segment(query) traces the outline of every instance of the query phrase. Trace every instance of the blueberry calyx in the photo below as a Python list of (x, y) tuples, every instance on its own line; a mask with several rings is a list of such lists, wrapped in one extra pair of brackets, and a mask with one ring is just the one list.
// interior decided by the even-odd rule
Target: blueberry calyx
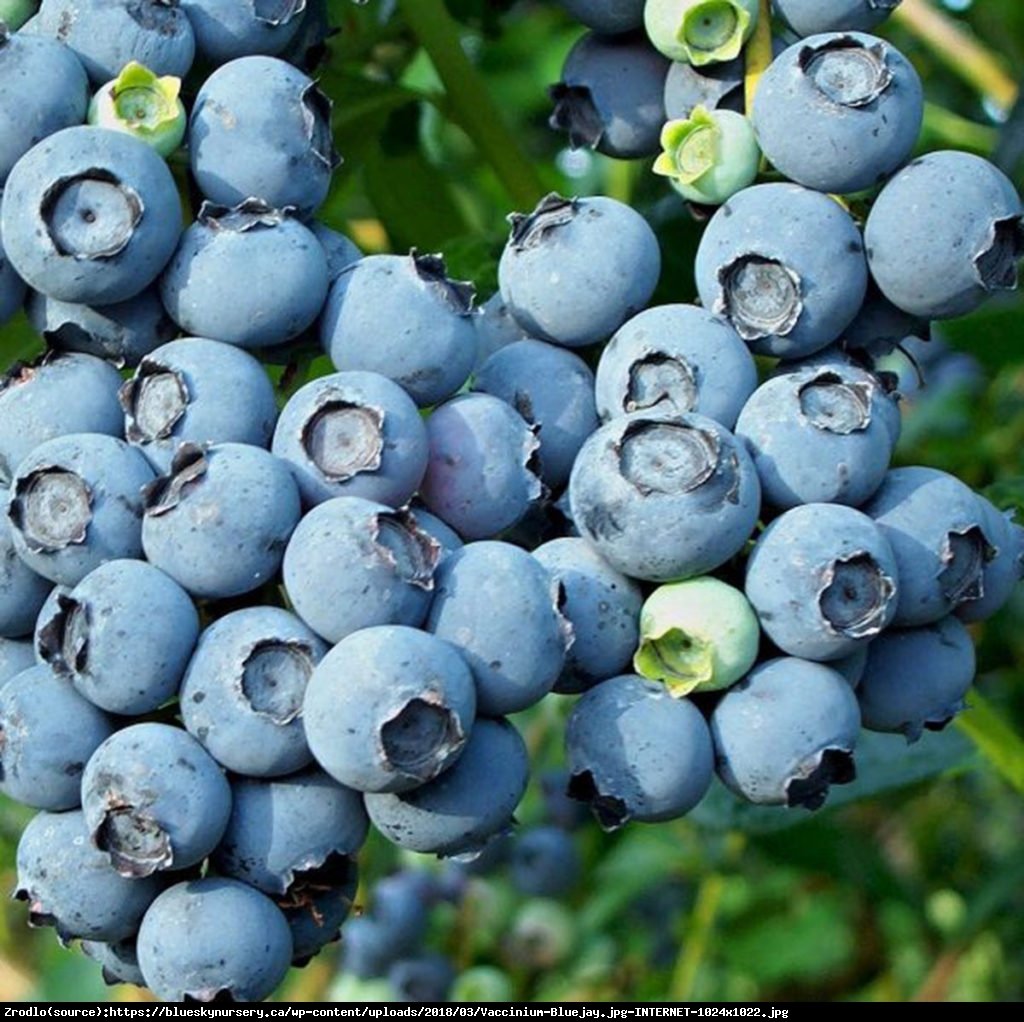
[(300, 640), (271, 639), (255, 642), (241, 660), (240, 671), (235, 681), (243, 701), (258, 715), (268, 719), (278, 726), (286, 726), (301, 716), (303, 696), (315, 664), (312, 652), (308, 644)]
[(680, 421), (639, 419), (629, 423), (615, 447), (618, 456), (620, 475), (631, 483), (644, 497), (654, 493), (677, 494), (692, 492), (707, 483), (715, 474), (722, 462), (721, 444), (715, 434)]
[(42, 902), (34, 892), (28, 887), (18, 886), (12, 894), (12, 899), (28, 902), (28, 916), (27, 923), (30, 928), (54, 927), (57, 931), (62, 944), (68, 943), (61, 935), (61, 929), (56, 916), (47, 911)]
[(166, 831), (145, 812), (145, 808), (122, 802), (115, 793), (121, 778), (108, 777), (110, 791), (105, 797), (105, 808), (99, 823), (92, 834), (93, 843), (101, 851), (106, 852), (114, 869), (122, 876), (135, 879), (143, 878), (173, 865), (174, 856), (170, 838)]
[(984, 595), (984, 566), (996, 554), (979, 525), (972, 525), (962, 529), (949, 531), (944, 538), (940, 554), (941, 569), (938, 577), (943, 596), (954, 605), (979, 598)]
[(448, 277), (445, 261), (441, 254), (421, 254), (414, 247), (409, 254), (415, 272), (419, 279), (434, 290), (457, 315), (468, 316), (472, 313), (476, 293), (474, 285), (467, 281), (457, 281)]
[(855, 108), (867, 106), (876, 101), (892, 84), (894, 76), (886, 58), (886, 46), (880, 42), (867, 45), (848, 34), (828, 39), (817, 45), (806, 45), (800, 51), (798, 62), (801, 72), (809, 78), (817, 90), (828, 100), (840, 106)]
[(119, 389), (119, 401), (125, 413), (125, 434), (128, 441), (134, 443), (144, 443), (169, 438), (188, 406), (191, 397), (183, 374), (150, 358), (144, 358), (133, 375)]
[(234, 207), (218, 204), (205, 199), (201, 205), (196, 218), (198, 222), (212, 230), (218, 230), (240, 233), (255, 229), (276, 227), (294, 215), (294, 207), (273, 208), (263, 200), (250, 196)]
[(342, 163), (342, 158), (334, 146), (331, 118), (333, 104), (331, 100), (319, 87), (316, 83), (312, 81), (301, 93), (301, 104), (305, 129), (312, 153), (325, 167), (332, 171)]
[(794, 329), (803, 311), (802, 280), (798, 274), (779, 260), (764, 257), (756, 253), (748, 253), (719, 268), (718, 275), (721, 291), (713, 311), (727, 318), (744, 341), (754, 341), (773, 336), (786, 336)]
[(549, 126), (555, 130), (567, 133), (571, 149), (596, 148), (604, 135), (603, 119), (595, 104), (591, 91), (588, 87), (560, 82), (549, 87), (548, 94), (555, 107), (549, 119)]
[(866, 639), (881, 633), (890, 619), (889, 608), (896, 598), (897, 588), (895, 580), (883, 570), (874, 557), (865, 551), (858, 551), (830, 562), (823, 575), (822, 582), (817, 594), (817, 605), (822, 618), (831, 632), (852, 639)]
[(567, 786), (567, 795), (572, 799), (586, 803), (590, 808), (600, 827), (607, 832), (618, 830), (628, 822), (632, 816), (624, 799), (612, 794), (602, 792), (592, 771), (584, 770), (570, 776)]
[(838, 373), (824, 369), (799, 386), (797, 394), (801, 415), (812, 425), (822, 431), (844, 436), (867, 429), (871, 423), (870, 407), (875, 388), (873, 383), (858, 381), (844, 381)]
[(381, 512), (371, 517), (371, 539), (382, 558), (391, 565), (398, 576), (411, 585), (426, 591), (432, 591), (434, 587), (434, 576), (443, 548), (436, 539), (420, 527), (414, 516), (406, 507), (393, 512)]
[(381, 468), (384, 445), (384, 412), (379, 407), (357, 403), (340, 398), (330, 391), (325, 391), (318, 399), (317, 406), (301, 427), (300, 443), (310, 459), (328, 480), (344, 483), (359, 474), (376, 472)]
[(986, 247), (974, 258), (973, 262), (979, 283), (986, 291), (1013, 290), (1018, 286), (1018, 262), (1024, 253), (1024, 219), (1018, 215), (992, 221)]
[(682, 414), (695, 410), (699, 390), (695, 371), (689, 363), (661, 352), (651, 352), (633, 362), (629, 368), (628, 385), (622, 401), (623, 411), (627, 413), (648, 410), (661, 406), (675, 414)]
[(256, 20), (272, 27), (279, 27), (287, 24), (294, 18), (304, 12), (307, 6), (307, 0), (253, 0), (253, 12)]
[(144, 514), (150, 517), (156, 517), (174, 510), (192, 487), (201, 481), (208, 469), (207, 451), (205, 446), (189, 443), (182, 443), (174, 454), (169, 474), (157, 478), (143, 488)]
[(852, 750), (838, 747), (829, 747), (801, 762), (785, 786), (786, 803), (789, 808), (802, 807), (808, 810), (817, 810), (825, 804), (831, 785), (851, 784), (856, 778), (856, 769)]
[(140, 194), (107, 169), (95, 167), (73, 175), (57, 179), (45, 191), (40, 202), (39, 215), (44, 222), (49, 239), (58, 255), (71, 257), (77, 260), (101, 260), (115, 257), (129, 245), (144, 214), (144, 204)]
[(40, 624), (36, 640), (37, 651), (44, 662), (50, 665), (55, 673), (66, 676), (85, 674), (88, 661), (90, 613), (88, 604), (64, 593), (58, 593), (56, 600), (56, 606), (52, 615)]
[(750, 12), (732, 0), (706, 0), (706, 2), (696, 4), (684, 12), (677, 34), (680, 43), (686, 51), (691, 63), (695, 66), (730, 60), (738, 56), (751, 21)]
[(382, 723), (378, 731), (377, 740), (383, 761), (406, 778), (425, 783), (435, 777), (465, 744), (466, 736), (458, 715), (445, 705), (439, 695), (433, 690), (428, 690), (421, 695), (407, 701)]
[(701, 687), (708, 688), (714, 677), (714, 649), (711, 643), (678, 627), (671, 627), (656, 635), (649, 635), (644, 637), (634, 656), (634, 667), (643, 677), (663, 680), (671, 696), (682, 697)]
[(354, 888), (358, 870), (354, 856), (337, 852), (329, 852), (322, 860), (290, 868), (282, 879), (282, 890), (274, 899), (282, 911), (308, 911), (319, 926), (323, 916), (317, 906), (317, 896), (326, 892), (350, 886)]
[(44, 465), (18, 479), (8, 509), (9, 519), (21, 533), (29, 550), (33, 552), (53, 552), (84, 543), (92, 516), (93, 495), (86, 481), (76, 474), (59, 465)]
[(571, 620), (565, 612), (565, 608), (568, 600), (568, 594), (563, 581), (553, 579), (552, 586), (552, 604), (556, 618), (564, 652), (568, 653), (576, 641), (575, 628)]
[(506, 218), (511, 226), (510, 244), (515, 251), (519, 252), (541, 246), (548, 232), (571, 223), (579, 211), (579, 200), (575, 198), (567, 199), (553, 192), (542, 198), (531, 214), (512, 213)]

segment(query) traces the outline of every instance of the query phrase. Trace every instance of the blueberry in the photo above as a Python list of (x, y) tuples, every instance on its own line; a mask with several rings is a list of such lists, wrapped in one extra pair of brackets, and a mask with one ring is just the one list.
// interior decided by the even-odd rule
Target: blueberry
[(565, 729), (566, 757), (571, 774), (568, 786), (568, 795), (589, 805), (602, 829), (616, 830), (631, 820), (654, 822), (678, 818), (694, 807), (705, 794), (713, 774), (713, 751), (706, 722), (692, 702), (670, 696), (664, 687), (634, 675), (622, 675), (605, 681), (583, 694), (573, 708)]
[(169, 473), (159, 478), (147, 489), (145, 515), (142, 524), (142, 542), (147, 557), (193, 595), (204, 598), (226, 598), (253, 591), (277, 574), (289, 539), (301, 516), (300, 495), (286, 464), (263, 449), (246, 444), (219, 443), (207, 448), (185, 443), (178, 447)]
[(895, 554), (899, 580), (898, 608), (892, 622), (899, 627), (917, 626), (935, 622), (966, 602), (983, 596), (985, 564), (993, 557), (995, 536), (988, 536), (983, 509), (972, 491), (963, 483), (945, 472), (925, 467), (904, 467), (890, 471), (874, 497), (862, 510), (876, 521)]
[(411, 791), (400, 793), (372, 793), (364, 796), (370, 819), (383, 836), (401, 848), (444, 856), (471, 855), (481, 850), (487, 842), (511, 825), (514, 812), (526, 788), (529, 766), (526, 748), (515, 726), (503, 719), (481, 719), (476, 722), (462, 754), (451, 768), (435, 779)]
[[(21, 308), (25, 299), (27, 289), (24, 283), (5, 257), (2, 238), (0, 236), (0, 327), (7, 323)], [(2, 204), (2, 188), (0, 188), (0, 204)]]
[(920, 79), (910, 62), (897, 50), (882, 39), (860, 33), (813, 35), (791, 46), (773, 61), (758, 84), (751, 115), (761, 150), (778, 171), (799, 184), (824, 192), (855, 193), (880, 183), (907, 161), (917, 141), (923, 119), (923, 93)]
[(757, 369), (748, 348), (727, 322), (693, 305), (675, 304), (650, 308), (629, 320), (615, 334), (602, 353), (596, 376), (596, 397), (598, 412), (604, 420), (638, 411), (674, 414), (697, 412), (733, 429), (742, 406), (757, 386)]
[(392, 955), (396, 957), (414, 953), (423, 942), (429, 926), (429, 909), (432, 898), (432, 880), (422, 871), (407, 869), (385, 877), (373, 887), (370, 903), (370, 915), (386, 939)]
[(377, 373), (355, 371), (333, 374), (312, 380), (294, 393), (281, 413), (274, 435), (272, 451), (290, 465), (306, 505), (314, 505), (337, 496), (355, 496), (396, 507), (406, 504), (418, 488), (427, 467), (428, 443), (426, 427), (413, 400), (396, 383)]
[(727, 688), (746, 674), (757, 659), (760, 630), (755, 612), (741, 591), (715, 578), (702, 577), (659, 587), (647, 599), (640, 614), (640, 642), (633, 660), (634, 670), (645, 678), (665, 683), (672, 695), (681, 696), (699, 689), (703, 691)]
[(569, 200), (552, 193), (542, 200), (531, 214), (511, 214), (512, 231), (500, 260), (498, 271), (501, 296), (517, 322), (533, 337), (568, 347), (582, 347), (608, 338), (623, 322), (646, 306), (659, 280), (661, 260), (657, 239), (644, 218), (630, 207), (606, 196)]
[(755, 527), (760, 508), (760, 488), (754, 466), (742, 445), (723, 426), (701, 415), (691, 414), (672, 417), (637, 413), (612, 420), (588, 439), (574, 465), (569, 488), (572, 516), (581, 535), (615, 568), (632, 577), (656, 582), (678, 580), (706, 573), (723, 564), (741, 549)]
[(422, 255), (413, 250), (408, 256), (390, 255), (367, 256), (346, 267), (333, 283), (321, 321), (321, 342), (336, 368), (341, 371), (362, 370), (380, 373), (399, 383), (421, 407), (433, 405), (451, 396), (464, 384), (476, 360), (476, 334), (472, 315), (473, 287), (448, 278), (444, 261), (439, 255)]
[(89, 107), (88, 120), (90, 124), (129, 134), (149, 145), (164, 158), (169, 157), (181, 144), (184, 138), (187, 121), (184, 105), (179, 98), (181, 79), (173, 76), (157, 76), (148, 68), (133, 60), (126, 64), (116, 78), (104, 84), (94, 96)]
[(983, 569), (982, 582), (982, 593), (978, 598), (962, 604), (956, 610), (957, 617), (966, 622), (974, 622), (984, 620), (993, 615), (1007, 603), (1015, 591), (1018, 583), (1024, 576), (1024, 529), (1014, 521), (1013, 512), (1001, 512), (989, 501), (980, 495), (976, 495), (981, 507), (983, 528), (993, 550)]
[[(52, 587), (51, 583), (34, 572), (19, 557), (11, 537), (11, 526), (5, 515), (0, 515), (0, 639), (13, 639), (31, 634), (37, 617)], [(9, 492), (0, 485), (0, 508), (6, 506)]]
[(76, 808), (80, 805), (81, 775), (87, 761), (96, 749), (115, 730), (113, 721), (89, 702), (47, 665), (36, 665), (13, 677), (0, 690), (0, 792), (23, 804), (52, 811)]
[(473, 321), (476, 333), (476, 358), (475, 369), (481, 367), (492, 354), (504, 347), (519, 341), (530, 339), (528, 334), (518, 325), (502, 298), (499, 291), (473, 311)]
[(873, 283), (869, 282), (868, 292), (860, 311), (843, 332), (840, 342), (841, 349), (866, 365), (871, 366), (892, 353), (915, 341), (928, 341), (930, 337), (930, 325), (928, 321), (911, 315), (899, 309), (884, 297)]
[(756, 27), (759, 10), (758, 0), (646, 0), (644, 18), (647, 34), (658, 49), (673, 60), (687, 62), (699, 66), (736, 59)]
[(777, 183), (753, 186), (733, 196), (710, 220), (698, 249), (695, 266), (697, 286), (703, 305), (714, 314), (724, 316), (755, 352), (792, 359), (812, 354), (836, 340), (860, 309), (867, 287), (867, 269), (861, 235), (849, 214), (832, 198), (793, 184)]
[(161, 297), (171, 317), (189, 334), (211, 337), (245, 348), (262, 348), (291, 341), (314, 322), (327, 296), (328, 280), (325, 252), (311, 231), (285, 210), (274, 210), (259, 200), (248, 199), (233, 208), (203, 202), (195, 222), (183, 233), (177, 249), (160, 280)]
[(303, 13), (307, 6), (306, 0), (179, 0), (194, 29), (198, 54), (208, 62), (215, 65), (237, 58), (257, 54), (278, 54), (286, 48), (300, 30)]
[(413, 510), (417, 525), (433, 539), (441, 548), (438, 560), (438, 564), (449, 554), (460, 548), (464, 545), (462, 539), (446, 524), (434, 515), (417, 506)]
[(32, 643), (28, 641), (12, 640), (0, 637), (0, 688), (21, 672), (35, 665), (36, 661)]
[(173, 253), (181, 227), (181, 208), (177, 190), (168, 166), (149, 146), (125, 134), (89, 126), (65, 128), (31, 148), (12, 169), (3, 191), (2, 228), (7, 259), (29, 286), (61, 301), (88, 304), (111, 304), (132, 298), (154, 281)]
[(353, 632), (373, 625), (394, 624), (419, 626), (426, 615), (434, 589), (434, 577), (441, 551), (440, 544), (418, 525), (414, 514), (348, 495), (318, 505), (303, 518), (288, 544), (283, 563), (284, 582), (293, 608), (307, 625), (332, 644)]
[(325, 199), (338, 158), (334, 149), (330, 123), (331, 102), (310, 78), (282, 60), (265, 56), (243, 56), (215, 70), (200, 89), (192, 109), (188, 138), (192, 173), (202, 194), (212, 202), (232, 207), (252, 197), (276, 209), (295, 207), (300, 216), (309, 216)]
[(178, 330), (165, 311), (156, 288), (150, 287), (124, 302), (97, 307), (60, 301), (35, 291), (29, 294), (26, 310), (30, 323), (46, 342), (49, 348), (59, 351), (84, 353), (104, 359), (117, 368), (136, 366), (143, 357), (177, 336)]
[(591, 817), (587, 806), (569, 796), (567, 790), (570, 774), (567, 768), (560, 768), (546, 771), (539, 776), (540, 789), (543, 805), (543, 818), (547, 823), (565, 831), (574, 831), (584, 826)]
[(513, 848), (511, 864), (511, 877), (516, 888), (524, 894), (546, 897), (558, 897), (564, 895), (576, 886), (580, 876), (581, 862), (574, 840), (566, 831), (554, 826), (538, 826), (518, 834)]
[(143, 488), (153, 480), (153, 472), (143, 456), (119, 439), (101, 434), (81, 433), (56, 437), (37, 446), (19, 463), (12, 480), (6, 512), (11, 528), (11, 538), (20, 557), (33, 571), (54, 582), (72, 586), (105, 561), (121, 558), (139, 558), (142, 553)]
[(428, 953), (394, 962), (388, 970), (387, 978), (397, 1001), (401, 1003), (435, 1003), (447, 1001), (449, 992), (457, 974), (454, 966), (448, 958), (438, 953)]
[(1017, 287), (1017, 262), (1024, 250), (1021, 201), (1009, 178), (986, 160), (967, 153), (946, 151), (932, 153), (915, 160), (892, 178), (875, 201), (864, 230), (871, 274), (885, 296), (903, 311), (922, 318), (947, 318), (963, 315), (978, 307), (991, 293)]
[(561, 613), (562, 591), (547, 570), (530, 554), (505, 542), (473, 542), (450, 555), (438, 569), (435, 593), (425, 628), (456, 646), (465, 657), (476, 680), (478, 712), (490, 716), (520, 711), (539, 701), (554, 686), (572, 642), (572, 627)]
[(810, 660), (833, 660), (850, 655), (865, 646), (891, 623), (897, 611), (900, 597), (898, 560), (883, 531), (867, 515), (848, 507), (826, 504), (808, 504), (785, 512), (764, 531), (749, 557), (745, 589), (767, 635), (784, 653)]
[(158, 871), (184, 868), (202, 861), (217, 846), (227, 825), (231, 807), (231, 790), (218, 765), (186, 731), (171, 725), (147, 722), (128, 725), (103, 742), (89, 760), (82, 777), (82, 805), (92, 842), (100, 849), (117, 872), (131, 878), (147, 877)]
[(572, 912), (557, 901), (550, 899), (533, 898), (524, 902), (515, 914), (502, 941), (502, 957), (513, 969), (522, 970), (529, 974), (549, 974), (566, 963), (579, 944), (578, 926)]
[(664, 102), (667, 120), (688, 119), (698, 105), (710, 110), (725, 109), (743, 113), (745, 104), (743, 95), (744, 69), (744, 58), (740, 56), (732, 60), (696, 68), (688, 62), (676, 61), (671, 63), (664, 85)]
[(428, 465), (421, 487), (421, 498), (429, 509), (466, 539), (480, 539), (492, 537), (518, 523), (544, 492), (540, 476), (538, 429), (531, 428), (515, 408), (499, 398), (486, 394), (471, 394), (456, 398), (436, 409), (427, 420), (429, 451)]
[(559, 487), (568, 479), (574, 459), (584, 441), (598, 426), (594, 394), (594, 374), (583, 360), (570, 351), (538, 341), (524, 340), (504, 347), (480, 367), (475, 378), (474, 389), (499, 398), (515, 408), (528, 424), (536, 426), (540, 447), (538, 454), (542, 479), (548, 486)]
[(246, 607), (223, 616), (204, 630), (185, 674), (180, 693), (182, 723), (220, 764), (236, 773), (260, 777), (288, 774), (313, 762), (303, 729), (302, 703), (310, 677), (328, 647), (294, 615), (277, 607)]
[(367, 914), (351, 918), (344, 927), (341, 950), (341, 971), (364, 980), (383, 976), (394, 959), (396, 952), (391, 942), (391, 935), (379, 921)]
[(0, 144), (0, 192), (15, 162), (37, 143), (53, 133), (84, 121), (89, 100), (89, 87), (86, 75), (79, 61), (69, 49), (56, 40), (25, 32), (15, 34), (12, 25), (0, 29), (0, 120), (5, 125)]
[(645, 0), (556, 0), (560, 5), (576, 20), (596, 31), (610, 35), (626, 32), (640, 27), (643, 23), (643, 9)]
[(327, 263), (329, 283), (333, 283), (345, 268), (362, 258), (362, 252), (348, 237), (318, 221), (311, 221), (307, 225), (320, 243), (323, 249)]
[(109, 986), (121, 983), (127, 983), (142, 987), (145, 983), (137, 958), (135, 938), (130, 938), (121, 941), (111, 942), (85, 940), (81, 942), (81, 950), (91, 959), (101, 966), (103, 980)]
[(641, 33), (610, 36), (590, 32), (579, 39), (571, 49), (563, 65), (560, 82), (550, 87), (548, 93), (556, 106), (549, 122), (554, 129), (567, 132), (571, 147), (589, 147), (614, 158), (631, 159), (653, 155), (658, 151), (660, 131), (665, 119), (663, 92), (669, 61), (655, 50)]
[(34, 23), (35, 33), (64, 42), (81, 61), (94, 85), (98, 86), (118, 76), (124, 66), (134, 59), (159, 75), (173, 75), (181, 79), (190, 70), (195, 54), (195, 37), (188, 19), (175, 0), (44, 0)]
[(202, 1003), (225, 1003), (257, 1001), (269, 995), (283, 979), (291, 963), (293, 947), (289, 926), (283, 915), (269, 898), (247, 885), (230, 879), (209, 877), (173, 885), (154, 901), (143, 919), (137, 941), (138, 960), (147, 985), (161, 1001), (192, 1001)]
[(119, 941), (133, 937), (147, 908), (159, 892), (161, 882), (157, 877), (130, 879), (118, 874), (111, 866), (107, 856), (92, 844), (87, 824), (80, 810), (58, 813), (40, 812), (27, 824), (17, 845), (17, 885), (13, 897), (28, 904), (29, 926), (54, 926), (61, 941), (79, 938), (86, 940)]
[(199, 632), (199, 617), (187, 593), (163, 572), (142, 561), (116, 560), (100, 565), (66, 594), (59, 594), (51, 615), (41, 615), (36, 633), (37, 653), (57, 674), (71, 682), (79, 693), (92, 703), (115, 714), (134, 715), (151, 712), (176, 695)]
[(575, 638), (566, 655), (564, 667), (554, 686), (554, 692), (577, 693), (620, 673), (629, 665), (638, 640), (638, 622), (643, 595), (637, 584), (613, 568), (581, 537), (564, 537), (546, 542), (533, 552), (536, 559), (550, 574), (565, 596), (559, 609), (571, 625)]
[(818, 809), (824, 804), (831, 784), (846, 784), (855, 779), (853, 752), (861, 725), (856, 696), (845, 678), (825, 665), (793, 658), (779, 658), (760, 664), (739, 684), (726, 693), (710, 716), (718, 775), (733, 792), (754, 803)]
[(468, 665), (453, 645), (413, 628), (392, 625), (362, 629), (343, 638), (315, 669), (306, 691), (302, 711), (308, 745), (321, 766), (340, 783), (362, 792), (399, 792), (413, 789), (437, 777), (457, 760), (470, 734), (476, 710), (476, 690)]
[(286, 897), (278, 900), (278, 905), (289, 924), (293, 942), (293, 965), (304, 966), (326, 945), (340, 939), (341, 928), (351, 913), (358, 884), (358, 868), (353, 860), (339, 883), (335, 876), (317, 884), (313, 890), (300, 892), (297, 897)]
[(972, 640), (964, 625), (953, 616), (923, 627), (888, 631), (872, 643), (868, 653), (868, 660), (858, 694), (865, 728), (875, 731), (903, 733), (909, 743), (917, 741), (925, 730), (938, 731), (945, 727), (965, 705), (964, 698), (975, 676), (975, 652)]
[(867, 31), (883, 23), (902, 0), (773, 0), (772, 4), (775, 14), (782, 18), (797, 35), (806, 36), (824, 32)]
[(844, 678), (855, 691), (860, 685), (866, 668), (870, 643), (866, 643), (847, 656), (827, 662), (829, 667), (844, 677)]
[(784, 509), (807, 503), (835, 503), (858, 506), (868, 500), (881, 484), (888, 470), (895, 443), (889, 421), (893, 401), (873, 374), (855, 367), (834, 366), (801, 370), (765, 381), (745, 405), (736, 424), (736, 435), (744, 442), (757, 470), (766, 504)]
[(158, 471), (167, 471), (181, 443), (203, 444), (228, 442), (268, 447), (278, 415), (274, 389), (263, 367), (250, 355), (235, 346), (200, 338), (183, 338), (163, 345), (146, 355), (119, 393), (124, 415), (125, 437), (145, 455)]

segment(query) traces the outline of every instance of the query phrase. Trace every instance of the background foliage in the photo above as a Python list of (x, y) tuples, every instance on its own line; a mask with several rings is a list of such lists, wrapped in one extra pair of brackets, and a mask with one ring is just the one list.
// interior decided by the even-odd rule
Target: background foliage
[[(861, 758), (861, 780), (820, 814), (744, 812), (721, 793), (687, 820), (605, 836), (590, 826), (579, 836), (587, 868), (564, 907), (521, 900), (500, 873), (476, 882), (461, 909), (438, 911), (431, 940), (462, 967), (491, 964), (506, 973), (517, 998), (1018, 1000), (1024, 997), (1024, 802), (1024, 619), (1024, 588), (1011, 606), (977, 632), (980, 672), (977, 704), (957, 729), (927, 738), (909, 755), (900, 739), (879, 739)], [(550, 109), (545, 90), (580, 31), (554, 4), (522, 0), (372, 0), (365, 6), (328, 0), (337, 27), (320, 80), (333, 99), (337, 146), (346, 157), (322, 216), (369, 251), (443, 250), (454, 276), (475, 281), (481, 301), (492, 293), (509, 210), (528, 208), (544, 191), (609, 194), (639, 207), (657, 228), (665, 259), (657, 301), (693, 301), (692, 260), (701, 228), (647, 167), (569, 151), (545, 124)], [(919, 357), (930, 384), (921, 390), (912, 364), (896, 356), (911, 400), (899, 461), (929, 463), (955, 472), (1005, 507), (1024, 505), (1024, 303), (1015, 295), (941, 328), (953, 355)], [(988, 154), (1000, 146), (1004, 164), (1024, 186), (1024, 108), (1012, 109), (1017, 86), (1006, 69), (1024, 67), (1024, 5), (1017, 0), (950, 0), (954, 21), (971, 35), (942, 40), (929, 31), (930, 0), (906, 0), (901, 16), (883, 30), (918, 67), (930, 102), (922, 150), (954, 146)], [(0, 999), (136, 999), (135, 988), (104, 988), (93, 963), (57, 945), (51, 931), (26, 931), (22, 904), (0, 906)], [(336, 976), (334, 948), (288, 980), (281, 999), (386, 996), (386, 991)], [(553, 699), (520, 719), (540, 767), (557, 764), (566, 700)], [(14, 847), (28, 813), (0, 800), (0, 889), (14, 889)], [(0, 366), (35, 352), (38, 345), (22, 319), (0, 333)], [(361, 859), (368, 884), (396, 866), (396, 852), (374, 838)], [(540, 817), (539, 793), (532, 787), (519, 817), (528, 823)], [(304, 372), (328, 371), (323, 359)]]

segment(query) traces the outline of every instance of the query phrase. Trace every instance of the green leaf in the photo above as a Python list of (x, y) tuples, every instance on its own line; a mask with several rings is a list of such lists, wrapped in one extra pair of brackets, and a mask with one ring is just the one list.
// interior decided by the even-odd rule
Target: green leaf
[(23, 312), (19, 313), (5, 326), (0, 329), (0, 372), (5, 371), (17, 361), (27, 362), (41, 354), (44, 348), (43, 342), (33, 330)]
[(1020, 793), (1024, 795), (1024, 740), (1006, 722), (993, 705), (975, 689), (968, 694), (968, 709), (955, 719), (956, 727), (974, 743), (985, 758), (1006, 781)]

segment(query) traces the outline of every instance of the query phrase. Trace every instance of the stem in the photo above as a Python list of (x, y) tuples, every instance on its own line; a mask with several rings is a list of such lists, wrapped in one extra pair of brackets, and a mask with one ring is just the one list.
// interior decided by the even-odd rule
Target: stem
[(1004, 717), (975, 689), (969, 694), (967, 711), (957, 716), (955, 724), (974, 743), (1002, 777), (1020, 793), (1024, 795), (1024, 740), (1006, 722)]
[(997, 138), (997, 131), (992, 126), (981, 124), (953, 112), (937, 104), (926, 102), (924, 112), (924, 128), (926, 133), (931, 132), (941, 139), (943, 143), (961, 149), (966, 148), (982, 154), (990, 153)]
[(760, 0), (759, 16), (754, 33), (745, 47), (745, 72), (744, 89), (746, 114), (750, 116), (755, 93), (763, 73), (773, 60), (772, 48), (771, 15), (769, 0)]
[(546, 191), (530, 160), (509, 128), (502, 113), (486, 88), (483, 78), (467, 57), (461, 42), (459, 26), (447, 11), (444, 0), (397, 0), (408, 25), (429, 57), (445, 88), (448, 102), (455, 118), (476, 146), (482, 156), (491, 166), (512, 200), (519, 208), (532, 209)]
[(718, 873), (705, 875), (698, 888), (697, 898), (672, 978), (669, 996), (671, 1000), (685, 1002), (691, 1000), (697, 976), (713, 931), (720, 902), (725, 890), (725, 877)]
[(930, 48), (945, 64), (979, 92), (986, 96), (1002, 110), (1009, 110), (1017, 95), (1017, 84), (1004, 68), (999, 58), (958, 21), (933, 7), (928, 0), (905, 0), (894, 12), (893, 18)]

